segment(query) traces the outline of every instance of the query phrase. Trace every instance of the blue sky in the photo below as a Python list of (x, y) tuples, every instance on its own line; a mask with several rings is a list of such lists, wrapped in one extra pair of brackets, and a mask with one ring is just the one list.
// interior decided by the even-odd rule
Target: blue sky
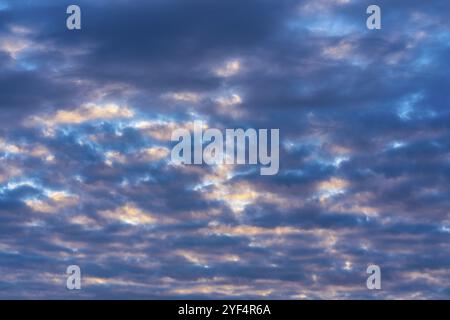
[[(382, 30), (366, 29), (366, 7), (376, 2), (347, 0), (282, 1), (251, 0), (75, 1), (82, 9), (82, 31), (68, 31), (66, 25), (67, 1), (0, 1), (0, 298), (106, 298), (130, 298), (395, 299), (450, 298), (450, 116), (449, 105), (450, 61), (450, 2), (442, 0), (429, 2), (408, 0), (376, 1), (382, 11)], [(178, 128), (190, 128), (196, 119), (216, 128), (280, 128), (280, 170), (277, 176), (262, 176), (252, 166), (177, 166), (170, 164), (171, 132)], [(73, 263), (82, 267), (83, 289), (77, 292), (67, 291), (65, 269)], [(366, 267), (374, 263), (382, 269), (382, 290), (371, 291), (366, 288)]]

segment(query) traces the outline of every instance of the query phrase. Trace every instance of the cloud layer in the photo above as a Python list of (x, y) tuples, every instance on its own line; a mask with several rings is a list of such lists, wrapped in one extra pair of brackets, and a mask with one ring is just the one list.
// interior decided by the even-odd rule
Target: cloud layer
[[(382, 29), (377, 32), (365, 29), (367, 1), (335, 0), (297, 1), (210, 1), (202, 0), (180, 1), (77, 1), (82, 10), (82, 31), (66, 30), (66, 7), (59, 1), (0, 1), (0, 298), (248, 298), (307, 299), (390, 298), (395, 299), (450, 298), (450, 114), (448, 104), (450, 57), (450, 2), (436, 0), (432, 6), (422, 1), (377, 1), (382, 10)], [(259, 176), (259, 168), (251, 166), (178, 166), (170, 164), (170, 133), (177, 128), (191, 128), (195, 120), (202, 120), (213, 128), (279, 128), (281, 133), (280, 172), (275, 176)], [(74, 293), (65, 289), (65, 269), (73, 263), (82, 267), (84, 289)], [(381, 266), (383, 290), (375, 292), (366, 289), (366, 267), (372, 263)]]

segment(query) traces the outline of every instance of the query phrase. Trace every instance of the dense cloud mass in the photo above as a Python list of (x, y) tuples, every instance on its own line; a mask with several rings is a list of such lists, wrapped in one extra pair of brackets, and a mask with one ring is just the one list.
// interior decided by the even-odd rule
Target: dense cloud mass
[[(259, 298), (307, 299), (450, 298), (450, 62), (450, 1), (440, 0), (429, 2), (413, 0), (377, 1), (382, 10), (382, 30), (366, 29), (366, 9), (373, 1), (339, 0), (234, 0), (76, 1), (82, 11), (82, 30), (68, 31), (65, 1), (0, 0), (0, 298)], [(175, 165), (170, 162), (171, 132), (178, 128), (189, 128), (199, 119), (216, 128), (280, 128), (280, 172), (273, 176), (260, 176), (257, 166), (222, 165), (216, 166)], [(75, 292), (66, 290), (66, 267), (72, 264), (82, 267), (83, 289)], [(382, 291), (366, 289), (366, 267), (372, 263), (382, 267)]]

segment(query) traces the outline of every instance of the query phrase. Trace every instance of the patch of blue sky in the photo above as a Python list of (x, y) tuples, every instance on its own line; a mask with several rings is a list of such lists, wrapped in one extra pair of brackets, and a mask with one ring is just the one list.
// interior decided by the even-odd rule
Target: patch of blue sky
[(351, 22), (345, 19), (334, 16), (331, 19), (331, 17), (320, 19), (314, 18), (308, 19), (298, 23), (299, 24), (293, 23), (289, 25), (292, 27), (300, 28), (304, 28), (313, 33), (321, 35), (330, 36), (343, 37), (353, 33), (359, 29), (355, 22)]
[(0, 0), (0, 11), (5, 10), (7, 10), (9, 8), (9, 4), (7, 2)]
[(411, 120), (415, 111), (415, 108), (418, 102), (423, 99), (423, 94), (419, 92), (410, 95), (402, 100), (399, 105), (397, 109), (397, 114), (400, 119), (404, 121), (406, 121)]
[(23, 61), (19, 63), (22, 68), (23, 69), (27, 71), (33, 71), (37, 69), (37, 65), (36, 64), (25, 61)]

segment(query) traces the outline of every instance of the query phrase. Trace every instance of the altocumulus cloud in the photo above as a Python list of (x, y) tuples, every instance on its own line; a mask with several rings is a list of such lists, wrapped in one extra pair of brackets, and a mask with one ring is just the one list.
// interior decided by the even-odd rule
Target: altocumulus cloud
[[(432, 5), (419, 1), (377, 1), (383, 12), (383, 29), (372, 32), (364, 27), (369, 1), (253, 1), (78, 1), (83, 13), (82, 31), (72, 32), (65, 28), (65, 6), (59, 1), (0, 1), (0, 298), (71, 298), (74, 294), (65, 289), (65, 268), (72, 263), (82, 267), (83, 287), (76, 297), (95, 298), (450, 298), (450, 187), (450, 113), (448, 109), (450, 2), (437, 0)], [(211, 128), (281, 128), (280, 172), (277, 176), (261, 177), (255, 168), (238, 166), (184, 166), (170, 164), (170, 133), (177, 128), (190, 128), (195, 120), (202, 120)], [(374, 292), (365, 289), (366, 266), (376, 262), (383, 270), (383, 290)]]

